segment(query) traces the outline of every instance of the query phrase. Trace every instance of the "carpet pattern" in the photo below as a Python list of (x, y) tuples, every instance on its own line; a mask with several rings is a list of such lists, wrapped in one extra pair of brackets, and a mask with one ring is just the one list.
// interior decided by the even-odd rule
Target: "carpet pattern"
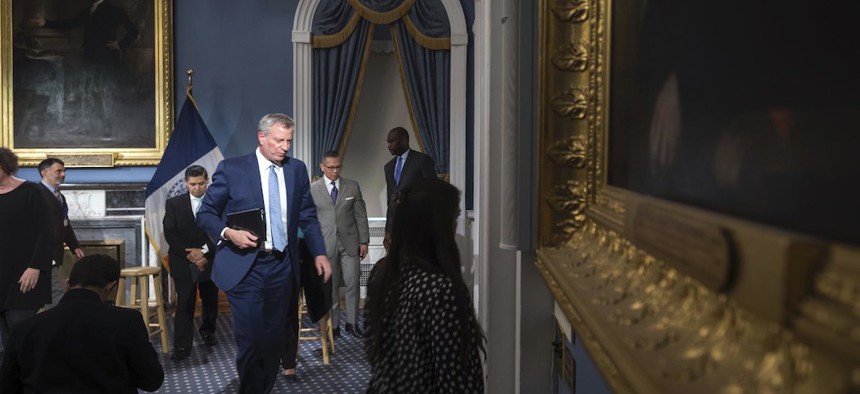
[[(219, 343), (211, 348), (204, 345), (197, 335), (189, 358), (181, 361), (170, 360), (169, 355), (161, 353), (161, 346), (157, 336), (153, 336), (152, 343), (159, 355), (165, 372), (165, 379), (163, 385), (156, 393), (182, 394), (195, 393), (231, 394), (238, 392), (238, 377), (235, 365), (236, 347), (233, 338), (231, 316), (222, 314), (217, 321), (216, 337)], [(362, 340), (345, 333), (342, 328), (341, 336), (335, 339), (335, 353), (330, 355), (330, 365), (323, 365), (319, 341), (300, 341), (297, 360), (299, 381), (289, 382), (279, 376), (272, 393), (365, 393), (370, 376), (370, 368), (366, 360)], [(169, 319), (168, 326), (172, 344), (172, 320)], [(346, 322), (345, 312), (341, 312), (341, 321)], [(304, 326), (314, 325), (306, 320)], [(199, 317), (195, 321), (199, 328)]]

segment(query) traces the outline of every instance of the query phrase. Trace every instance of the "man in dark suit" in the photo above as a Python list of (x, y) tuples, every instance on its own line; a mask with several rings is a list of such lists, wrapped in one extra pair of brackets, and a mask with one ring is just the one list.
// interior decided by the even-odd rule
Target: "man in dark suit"
[(329, 260), (333, 265), (332, 300), (332, 325), (335, 337), (340, 335), (339, 320), (340, 307), (339, 285), (342, 277), (346, 288), (345, 298), (347, 314), (346, 332), (358, 337), (364, 337), (363, 331), (357, 324), (359, 304), (360, 276), (360, 261), (368, 254), (369, 228), (366, 208), (358, 181), (341, 177), (342, 163), (338, 152), (331, 151), (324, 154), (320, 166), (324, 176), (311, 184), (311, 194), (316, 205)]
[[(218, 165), (197, 216), (197, 223), (214, 239), (220, 240), (216, 249), (217, 264), (213, 267), (212, 278), (220, 289), (225, 291), (232, 308), (237, 349), (237, 363), (240, 393), (267, 393), (272, 389), (278, 370), (278, 362), (283, 353), (286, 329), (287, 304), (300, 286), (298, 227), (302, 228), (307, 243), (314, 257), (317, 273), (327, 281), (331, 272), (313, 201), (310, 194), (310, 184), (306, 164), (286, 155), (292, 144), (294, 121), (284, 114), (267, 114), (260, 120), (257, 134), (258, 147), (254, 153), (224, 160)], [(227, 227), (229, 215), (250, 210), (264, 211), (265, 234), (255, 234), (246, 230)]]
[(395, 157), (384, 166), (384, 172), (386, 181), (387, 201), (387, 211), (384, 244), (387, 251), (390, 240), (390, 228), (395, 210), (395, 199), (399, 191), (416, 182), (423, 179), (437, 179), (434, 160), (426, 154), (410, 149), (409, 144), (409, 133), (402, 127), (396, 127), (388, 133), (387, 140), (388, 150)]
[(210, 278), (211, 269), (215, 253), (215, 245), (205, 232), (196, 225), (195, 218), (200, 207), (207, 188), (208, 176), (206, 169), (198, 165), (192, 165), (185, 170), (184, 181), (188, 192), (168, 199), (163, 224), (165, 238), (169, 246), (170, 275), (173, 277), (177, 293), (177, 304), (174, 320), (174, 350), (170, 358), (178, 362), (189, 356), (193, 341), (193, 323), (198, 290), (202, 301), (203, 311), (199, 332), (205, 346), (214, 346), (216, 342), (215, 335), (218, 301), (218, 289)]
[(105, 304), (106, 297), (116, 286), (120, 273), (119, 263), (113, 258), (102, 255), (94, 255), (80, 259), (72, 269), (68, 283), (69, 289), (55, 308), (37, 315), (21, 323), (13, 329), (0, 372), (0, 393), (84, 392), (137, 393), (137, 389), (154, 392), (162, 385), (164, 374), (139, 312)]
[(64, 182), (66, 174), (64, 162), (56, 158), (47, 158), (39, 163), (38, 167), (41, 177), (41, 184), (45, 192), (45, 199), (47, 200), (53, 222), (54, 244), (52, 249), (53, 267), (51, 271), (52, 287), (52, 304), (46, 305), (44, 309), (50, 309), (60, 300), (65, 290), (65, 281), (59, 271), (64, 259), (64, 243), (71, 250), (77, 259), (81, 259), (85, 254), (81, 248), (68, 217), (68, 205), (65, 198), (59, 190), (60, 185)]

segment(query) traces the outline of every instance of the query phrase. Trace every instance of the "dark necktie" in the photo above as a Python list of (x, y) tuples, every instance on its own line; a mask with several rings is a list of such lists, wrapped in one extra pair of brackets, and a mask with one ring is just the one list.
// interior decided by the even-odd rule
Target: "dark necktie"
[(396, 185), (399, 185), (401, 172), (402, 172), (403, 162), (403, 157), (399, 156), (396, 164), (395, 171), (395, 175), (394, 173)]
[(64, 204), (63, 198), (59, 190), (60, 189), (54, 189), (54, 192), (53, 192), (55, 196), (58, 200), (61, 205), (63, 211), (64, 221), (64, 226), (67, 226), (69, 221), (68, 220), (68, 206)]
[(334, 180), (331, 183), (332, 187), (331, 192), (331, 199), (333, 204), (336, 204), (337, 199), (338, 195), (338, 190)]
[(278, 179), (275, 171), (276, 165), (271, 165), (270, 167), (268, 183), (270, 223), (272, 238), (273, 248), (283, 252), (286, 246), (284, 225), (282, 221), (279, 187)]

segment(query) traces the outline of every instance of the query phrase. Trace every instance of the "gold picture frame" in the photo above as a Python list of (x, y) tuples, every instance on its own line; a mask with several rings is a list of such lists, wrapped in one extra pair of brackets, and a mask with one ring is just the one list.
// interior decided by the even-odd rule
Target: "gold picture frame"
[(539, 15), (539, 190), (537, 267), (572, 326), (577, 340), (584, 345), (614, 393), (833, 393), (860, 391), (860, 314), (856, 313), (860, 300), (860, 250), (855, 247), (827, 241), (700, 208), (642, 194), (608, 184), (610, 93), (613, 0), (541, 0)]
[[(95, 24), (96, 18), (81, 22), (80, 18), (90, 6), (88, 1), (55, 1), (27, 2), (23, 0), (0, 0), (0, 118), (0, 145), (14, 149), (22, 166), (34, 166), (48, 156), (62, 158), (67, 166), (84, 167), (141, 166), (157, 165), (162, 157), (173, 122), (172, 0), (153, 0), (149, 2), (118, 0), (104, 2), (98, 7), (114, 7), (132, 24), (110, 21), (118, 24), (116, 41), (87, 47), (87, 23)], [(97, 50), (110, 47), (109, 55), (103, 57)], [(128, 31), (137, 30), (134, 38)], [(117, 48), (123, 48), (121, 57)]]

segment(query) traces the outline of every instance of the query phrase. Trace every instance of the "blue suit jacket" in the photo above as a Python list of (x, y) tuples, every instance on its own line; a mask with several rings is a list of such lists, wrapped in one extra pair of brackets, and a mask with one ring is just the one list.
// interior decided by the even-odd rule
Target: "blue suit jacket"
[[(264, 207), (264, 201), (258, 163), (255, 152), (251, 154), (227, 159), (220, 163), (212, 177), (212, 183), (208, 188), (196, 218), (197, 224), (214, 240), (219, 240), (221, 232), (226, 226), (226, 214)], [(316, 213), (315, 205), (310, 194), (310, 185), (307, 168), (302, 161), (288, 157), (282, 162), (287, 196), (287, 231), (292, 270), (297, 287), (301, 281), (299, 257), (298, 227), (302, 228), (308, 246), (313, 256), (325, 256), (325, 247)], [(257, 255), (257, 249), (253, 248), (241, 250), (228, 241), (221, 241), (216, 247), (216, 256), (211, 278), (219, 288), (225, 291), (230, 291), (245, 277)]]

